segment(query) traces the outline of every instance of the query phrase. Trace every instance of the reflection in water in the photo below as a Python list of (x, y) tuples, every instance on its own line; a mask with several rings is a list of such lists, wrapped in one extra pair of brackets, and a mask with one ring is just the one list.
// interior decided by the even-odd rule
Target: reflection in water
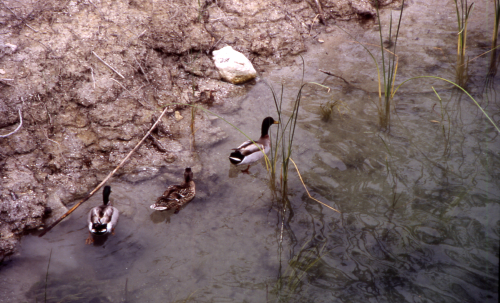
[(170, 223), (170, 218), (172, 215), (174, 211), (153, 211), (150, 215), (151, 222), (152, 222), (155, 224), (164, 222), (169, 223)]

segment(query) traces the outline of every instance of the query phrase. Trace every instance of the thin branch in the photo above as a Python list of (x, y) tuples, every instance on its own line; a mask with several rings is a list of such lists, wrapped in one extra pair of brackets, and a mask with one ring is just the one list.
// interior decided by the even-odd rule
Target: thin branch
[(16, 13), (8, 6), (7, 5), (3, 0), (2, 3), (14, 16), (18, 19), (22, 20), (22, 18), (18, 17)]
[(126, 78), (122, 75), (116, 70), (107, 63), (102, 59), (93, 51), (92, 50), (92, 54), (97, 57), (100, 61), (113, 71), (117, 74), (123, 79), (124, 79)]
[(38, 31), (34, 29), (30, 26), (27, 23), (24, 18), (19, 17), (4, 1), (1, 1), (4, 6), (19, 20), (21, 20), (24, 24), (35, 32), (38, 33)]
[(91, 197), (115, 174), (138, 148), (143, 142), (151, 133), (155, 129), (157, 125), (161, 120), (165, 113), (167, 112), (168, 106), (166, 106), (160, 116), (146, 134), (139, 142), (110, 174), (93, 190), (84, 198), (48, 227), (39, 235), (39, 238), (43, 236), (64, 219), (73, 212), (77, 208)]
[(0, 138), (5, 138), (15, 133), (22, 127), (23, 121), (22, 116), (21, 109), (18, 109), (19, 116), (20, 120), (20, 123), (18, 127), (13, 131), (5, 135), (0, 135)]
[(344, 81), (346, 84), (351, 85), (349, 82), (342, 77), (340, 76), (338, 76), (328, 71), (325, 71), (321, 69), (319, 69), (319, 71), (324, 73), (330, 76), (336, 77)]

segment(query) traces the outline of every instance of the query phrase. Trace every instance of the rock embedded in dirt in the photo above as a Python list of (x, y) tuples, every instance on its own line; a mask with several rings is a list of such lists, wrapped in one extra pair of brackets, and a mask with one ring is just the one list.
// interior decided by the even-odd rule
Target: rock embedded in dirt
[(235, 50), (230, 46), (226, 46), (221, 49), (213, 52), (215, 65), (218, 69), (221, 76), (225, 80), (234, 84), (241, 84), (250, 81), (256, 77), (256, 71), (251, 63), (245, 55)]

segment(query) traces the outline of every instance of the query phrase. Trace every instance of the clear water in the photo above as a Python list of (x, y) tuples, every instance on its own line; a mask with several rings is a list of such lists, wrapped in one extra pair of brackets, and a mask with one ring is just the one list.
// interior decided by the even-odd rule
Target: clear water
[[(115, 235), (97, 245), (84, 245), (87, 234), (85, 222), (89, 208), (101, 202), (99, 193), (43, 238), (28, 235), (22, 239), (21, 252), (1, 267), (0, 302), (43, 301), (49, 255), (52, 250), (47, 287), (48, 301), (83, 302), (498, 302), (500, 210), (500, 139), (498, 133), (468, 97), (437, 80), (412, 81), (396, 94), (390, 131), (382, 131), (378, 126), (375, 66), (364, 50), (339, 31), (321, 36), (325, 43), (316, 45), (306, 56), (306, 81), (314, 81), (333, 88), (330, 92), (317, 86), (305, 88), (294, 145), (293, 157), (312, 196), (340, 210), (341, 215), (309, 199), (292, 166), (289, 183), (292, 212), (281, 213), (283, 206), (273, 199), (265, 166), (261, 163), (252, 166), (248, 176), (230, 167), (227, 156), (231, 150), (246, 138), (219, 119), (212, 122), (224, 130), (229, 138), (216, 145), (197, 149), (202, 168), (194, 173), (198, 191), (197, 197), (177, 214), (151, 211), (148, 206), (166, 189), (168, 174), (176, 174), (181, 182), (182, 171), (164, 171), (159, 178), (138, 184), (113, 181), (111, 198), (122, 213)], [(453, 65), (456, 37), (452, 1), (444, 8), (433, 8), (415, 0), (408, 9), (407, 18), (415, 23), (406, 30), (401, 46), (398, 80), (429, 74), (454, 79)], [(253, 138), (259, 138), (262, 117), (276, 115), (268, 87), (261, 81), (256, 84), (241, 101), (241, 108), (221, 114)], [(476, 60), (471, 69), (469, 90), (499, 125), (498, 75), (495, 86), (482, 90), (488, 56)], [(302, 71), (299, 59), (295, 66), (273, 71), (263, 77), (279, 91), (279, 83), (284, 83), (286, 112), (299, 88)], [(477, 6), (470, 24), (471, 57), (482, 52), (479, 42), (489, 41), (490, 23), (485, 21), (485, 7)], [(320, 104), (341, 100), (328, 122), (321, 121)], [(376, 43), (376, 31), (352, 27), (358, 39)], [(345, 78), (352, 86), (317, 70), (327, 70)], [(438, 31), (427, 35), (429, 24)]]

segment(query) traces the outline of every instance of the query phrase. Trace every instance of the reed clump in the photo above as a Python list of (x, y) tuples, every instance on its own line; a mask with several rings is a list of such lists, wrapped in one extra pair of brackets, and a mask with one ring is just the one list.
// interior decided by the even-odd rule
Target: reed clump
[(498, 69), (498, 56), (497, 43), (499, 31), (500, 19), (500, 0), (495, 0), (493, 1), (494, 5), (494, 8), (495, 14), (493, 32), (492, 43), (491, 49), (492, 49), (490, 60), (490, 65), (488, 73), (488, 77), (492, 78), (495, 76)]
[(474, 3), (468, 6), (467, 0), (464, 1), (460, 0), (459, 4), (457, 0), (455, 0), (458, 28), (457, 53), (456, 78), (456, 83), (462, 87), (466, 88), (465, 87), (469, 77), (468, 74), (468, 65), (469, 63), (466, 52), (466, 47), (467, 29), (468, 21), (472, 12)]
[[(396, 28), (396, 32), (393, 40), (392, 36), (393, 24), (392, 13), (390, 18), (388, 38), (390, 42), (391, 51), (385, 48), (384, 49), (384, 44), (379, 7), (379, 1), (377, 0), (376, 5), (377, 18), (379, 25), (379, 29), (380, 45), (382, 60), (383, 88), (383, 97), (382, 99), (381, 86), (381, 82), (380, 71), (378, 76), (379, 86), (379, 119), (381, 127), (385, 129), (389, 129), (391, 101), (392, 101), (394, 94), (394, 85), (396, 77), (398, 65), (398, 59), (396, 52), (397, 45), (404, 9), (405, 0), (402, 0), (401, 9)], [(377, 68), (378, 70), (378, 63)]]
[[(277, 126), (277, 135), (271, 147), (270, 158), (265, 158), (269, 161), (270, 171), (270, 180), (271, 188), (274, 193), (280, 193), (281, 199), (287, 205), (288, 187), (288, 170), (293, 149), (293, 143), (302, 96), (302, 93), (305, 86), (310, 85), (317, 85), (329, 90), (329, 88), (318, 83), (308, 82), (301, 85), (292, 104), (292, 109), (287, 118), (283, 113), (283, 98), (284, 86), (281, 87), (280, 95), (278, 96), (272, 87), (266, 83), (271, 90), (277, 113), (277, 120), (279, 123)], [(278, 171), (279, 173), (279, 183), (278, 180)]]

